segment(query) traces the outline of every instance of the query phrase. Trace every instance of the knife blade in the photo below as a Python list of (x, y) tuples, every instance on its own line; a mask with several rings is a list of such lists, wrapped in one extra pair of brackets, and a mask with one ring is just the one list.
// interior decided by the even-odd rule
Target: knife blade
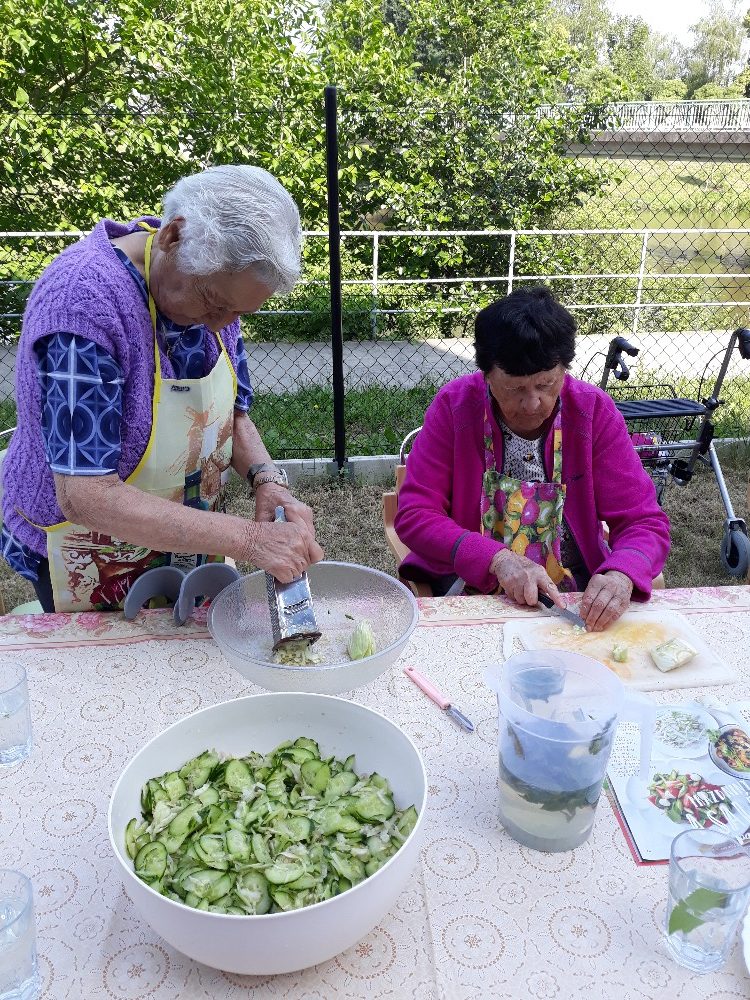
[(473, 722), (453, 705), (449, 705), (445, 711), (447, 715), (453, 719), (461, 728), (470, 733), (474, 731), (474, 726)]
[(429, 698), (466, 732), (473, 733), (475, 728), (473, 722), (458, 709), (450, 703), (440, 691), (425, 677), (412, 666), (408, 665), (403, 668), (406, 675)]
[(539, 604), (557, 616), (562, 618), (574, 626), (585, 629), (586, 625), (582, 618), (576, 613), (565, 608), (559, 608), (552, 600), (549, 596), (540, 592), (538, 596)]

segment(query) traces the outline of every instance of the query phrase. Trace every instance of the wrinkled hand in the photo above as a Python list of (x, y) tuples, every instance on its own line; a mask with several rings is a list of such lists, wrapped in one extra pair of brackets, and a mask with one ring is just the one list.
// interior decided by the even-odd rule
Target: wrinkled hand
[(311, 563), (320, 561), (324, 556), (323, 551), (305, 525), (296, 522), (289, 521), (272, 523), (266, 522), (258, 525), (252, 548), (251, 561), (260, 568), (270, 573), (282, 583), (288, 583), (303, 573)]
[(609, 570), (603, 574), (596, 574), (591, 578), (583, 596), (580, 607), (580, 613), (589, 631), (601, 631), (618, 619), (628, 608), (633, 588), (633, 584), (629, 577), (618, 571)]
[(543, 568), (525, 557), (517, 554), (506, 548), (497, 553), (490, 564), (490, 572), (494, 573), (505, 593), (520, 605), (537, 606), (539, 591), (547, 594), (557, 606), (562, 607), (563, 603), (557, 587)]
[(280, 505), (284, 507), (287, 521), (305, 526), (314, 539), (315, 535), (312, 510), (305, 504), (300, 501), (285, 487), (275, 483), (267, 483), (257, 487), (255, 501), (255, 521), (273, 521), (275, 516), (275, 508)]

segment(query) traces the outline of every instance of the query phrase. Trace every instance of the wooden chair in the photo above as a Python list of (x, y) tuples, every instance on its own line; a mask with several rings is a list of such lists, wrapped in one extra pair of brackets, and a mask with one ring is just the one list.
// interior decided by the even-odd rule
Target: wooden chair
[[(383, 494), (382, 508), (384, 527), (387, 545), (397, 562), (399, 566), (410, 552), (397, 535), (394, 524), (396, 514), (398, 506), (398, 494), (405, 478), (407, 451), (421, 428), (417, 428), (408, 435), (401, 444), (398, 463), (395, 470), (395, 489)], [(432, 597), (433, 593), (431, 586), (426, 583), (420, 583), (404, 579), (399, 572), (399, 579), (404, 585), (408, 586), (417, 597)]]

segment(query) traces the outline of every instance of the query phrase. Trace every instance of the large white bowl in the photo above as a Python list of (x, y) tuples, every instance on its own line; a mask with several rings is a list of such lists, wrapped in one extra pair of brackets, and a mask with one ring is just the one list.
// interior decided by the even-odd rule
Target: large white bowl
[[(127, 893), (148, 924), (172, 946), (193, 959), (222, 970), (243, 974), (274, 974), (298, 970), (325, 961), (356, 943), (389, 911), (405, 885), (418, 858), (426, 799), (426, 776), (420, 754), (409, 738), (383, 715), (355, 703), (323, 695), (300, 693), (278, 693), (246, 697), (207, 708), (176, 722), (141, 749), (125, 768), (113, 789), (109, 810), (109, 834)], [(324, 754), (344, 758), (354, 752), (358, 774), (376, 771), (390, 781), (398, 809), (414, 804), (419, 814), (415, 828), (399, 851), (375, 874), (337, 897), (299, 910), (258, 916), (223, 915), (199, 911), (164, 897), (136, 877), (124, 846), (125, 827), (132, 816), (140, 816), (140, 791), (146, 780), (178, 767), (207, 748), (241, 756), (252, 750), (267, 753), (282, 741), (302, 736), (317, 740)]]
[[(283, 666), (273, 662), (272, 637), (265, 572), (254, 572), (229, 585), (214, 600), (209, 610), (208, 626), (215, 641), (231, 665), (253, 683), (273, 691), (305, 691), (337, 695), (371, 682), (398, 659), (418, 622), (418, 608), (411, 591), (393, 577), (372, 568), (348, 563), (324, 561), (310, 566), (307, 572), (318, 625), (323, 634), (312, 650), (324, 657), (325, 662), (306, 666)], [(377, 652), (354, 662), (348, 656), (347, 643), (356, 622), (365, 618), (372, 623)]]

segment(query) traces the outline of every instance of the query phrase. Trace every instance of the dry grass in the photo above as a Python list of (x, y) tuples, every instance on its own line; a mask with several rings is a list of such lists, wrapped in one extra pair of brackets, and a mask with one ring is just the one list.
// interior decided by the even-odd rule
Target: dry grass
[[(382, 527), (381, 499), (384, 486), (346, 482), (315, 481), (300, 484), (295, 493), (315, 510), (318, 536), (328, 559), (356, 562), (394, 574), (395, 563), (386, 546)], [(724, 511), (713, 475), (707, 468), (700, 468), (692, 482), (681, 490), (672, 484), (667, 492), (665, 508), (672, 522), (672, 549), (665, 571), (667, 586), (732, 585), (740, 582), (726, 575), (720, 563), (719, 554), (723, 529)], [(738, 516), (748, 520), (747, 491), (750, 449), (724, 449), (720, 452), (727, 485)], [(0, 560), (0, 592), (8, 609), (34, 598), (32, 586), (11, 572), (5, 563)], [(242, 483), (235, 481), (230, 488), (228, 509), (241, 516), (252, 517), (253, 506)]]

